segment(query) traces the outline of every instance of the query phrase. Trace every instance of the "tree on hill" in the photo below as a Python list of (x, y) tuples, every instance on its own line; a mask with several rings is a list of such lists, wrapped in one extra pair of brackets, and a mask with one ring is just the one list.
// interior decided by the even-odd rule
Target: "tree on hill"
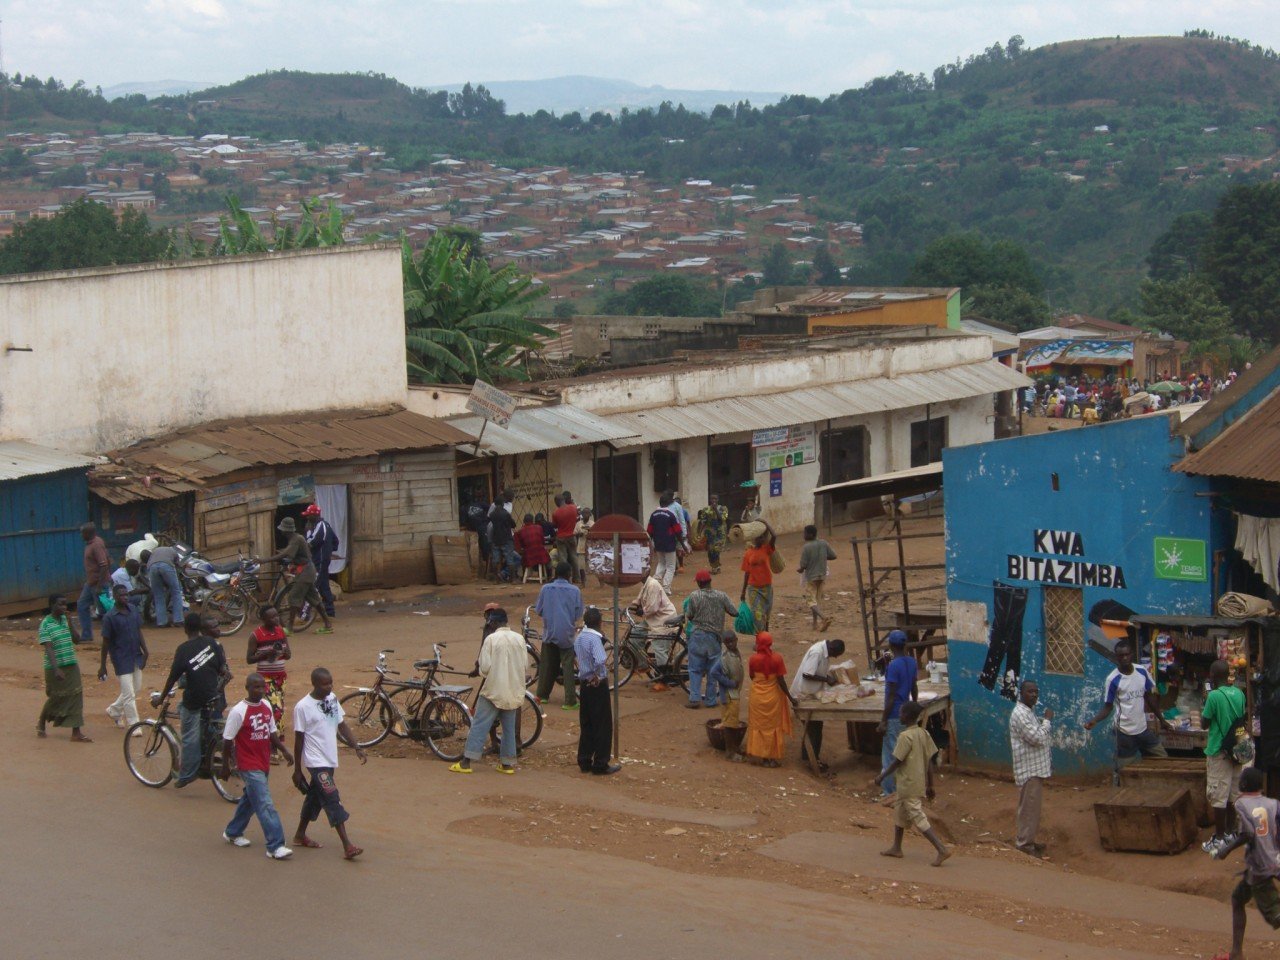
[(1182, 214), (1175, 218), (1166, 230), (1153, 244), (1147, 258), (1147, 262), (1150, 278), (1155, 281), (1172, 281), (1200, 270), (1202, 248), (1212, 223), (1211, 214), (1198, 211)]
[(638, 282), (625, 291), (616, 292), (607, 297), (601, 305), (602, 312), (606, 314), (640, 316), (704, 317), (721, 315), (721, 295), (704, 283), (673, 273), (662, 273)]
[(1166, 333), (1177, 339), (1188, 341), (1190, 359), (1213, 358), (1220, 354), (1224, 345), (1234, 336), (1230, 311), (1219, 299), (1210, 282), (1204, 276), (1191, 274), (1169, 281), (1145, 280), (1140, 290), (1140, 305), (1137, 320), (1139, 325), (1158, 333)]
[(1047, 322), (1050, 316), (1049, 308), (1041, 295), (1043, 284), (1029, 255), (1016, 243), (1004, 239), (989, 241), (976, 233), (954, 233), (938, 238), (928, 245), (907, 274), (907, 285), (933, 287), (960, 287), (965, 298), (962, 308), (964, 312), (1011, 326), (1019, 330), (1032, 329)]
[(64, 208), (51, 218), (31, 220), (17, 225), (12, 235), (0, 242), (0, 274), (9, 274), (147, 262), (164, 259), (170, 244), (168, 232), (152, 229), (146, 215), (128, 208), (118, 217), (105, 205), (82, 198)]
[(1214, 213), (1211, 225), (1203, 246), (1203, 271), (1220, 299), (1230, 310), (1237, 332), (1272, 342), (1280, 340), (1280, 182), (1235, 186), (1222, 197)]
[(812, 277), (814, 283), (824, 286), (836, 286), (842, 284), (844, 280), (840, 272), (839, 268), (826, 245), (822, 244), (817, 249), (812, 260)]
[(791, 256), (783, 243), (774, 243), (765, 256), (763, 264), (763, 286), (784, 286), (792, 284), (795, 279), (794, 275), (795, 271)]

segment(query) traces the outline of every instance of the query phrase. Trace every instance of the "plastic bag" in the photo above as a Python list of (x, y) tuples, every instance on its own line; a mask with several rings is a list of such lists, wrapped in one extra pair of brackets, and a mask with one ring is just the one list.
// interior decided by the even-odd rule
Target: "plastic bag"
[(104, 590), (97, 598), (100, 607), (104, 613), (112, 610), (115, 606), (115, 600), (110, 590)]
[(737, 633), (752, 636), (756, 635), (756, 626), (753, 614), (749, 605), (744, 601), (740, 603), (738, 613), (734, 622), (734, 628)]

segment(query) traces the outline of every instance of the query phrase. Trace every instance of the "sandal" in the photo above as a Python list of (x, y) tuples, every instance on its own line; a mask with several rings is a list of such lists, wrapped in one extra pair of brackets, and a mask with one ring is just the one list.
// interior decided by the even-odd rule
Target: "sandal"
[(292, 842), (293, 846), (298, 847), (314, 849), (321, 849), (323, 844), (314, 840), (309, 837), (302, 837), (300, 838), (295, 836)]
[(335, 633), (333, 627), (321, 627), (313, 631), (313, 635), (326, 635)]
[(471, 766), (463, 766), (460, 761), (453, 764), (448, 768), (452, 772), (466, 774), (470, 774), (474, 771)]
[(514, 766), (509, 766), (501, 764), (497, 764), (495, 768), (500, 774), (513, 775), (517, 772)]
[(344, 859), (349, 860), (353, 860), (359, 856), (364, 852), (362, 848), (353, 845), (344, 849)]

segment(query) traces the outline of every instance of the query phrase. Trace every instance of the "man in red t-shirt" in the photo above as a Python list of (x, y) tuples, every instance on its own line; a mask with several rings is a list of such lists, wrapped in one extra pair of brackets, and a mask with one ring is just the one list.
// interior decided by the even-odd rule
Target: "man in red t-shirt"
[(551, 519), (556, 528), (556, 537), (555, 544), (560, 560), (570, 563), (572, 570), (571, 582), (578, 581), (579, 562), (577, 554), (576, 526), (579, 518), (579, 512), (570, 492), (566, 490), (562, 494), (563, 505), (552, 511)]
[(266, 700), (266, 683), (262, 675), (253, 672), (246, 680), (247, 697), (228, 711), (223, 732), (223, 752), (220, 775), (224, 781), (230, 774), (230, 758), (234, 754), (244, 790), (231, 820), (222, 834), (224, 841), (237, 847), (247, 847), (252, 843), (243, 834), (252, 816), (256, 815), (263, 830), (269, 858), (281, 860), (291, 857), (292, 851), (285, 846), (282, 825), (270, 795), (267, 781), (272, 749), (278, 750), (289, 765), (293, 765), (293, 757), (279, 735), (271, 706)]

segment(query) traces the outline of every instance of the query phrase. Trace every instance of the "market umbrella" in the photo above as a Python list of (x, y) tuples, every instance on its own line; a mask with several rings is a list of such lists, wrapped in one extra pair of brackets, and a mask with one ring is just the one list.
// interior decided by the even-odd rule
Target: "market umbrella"
[(1185, 392), (1188, 388), (1182, 384), (1175, 381), (1163, 381), (1147, 387), (1147, 391), (1151, 393), (1164, 394), (1173, 394)]

